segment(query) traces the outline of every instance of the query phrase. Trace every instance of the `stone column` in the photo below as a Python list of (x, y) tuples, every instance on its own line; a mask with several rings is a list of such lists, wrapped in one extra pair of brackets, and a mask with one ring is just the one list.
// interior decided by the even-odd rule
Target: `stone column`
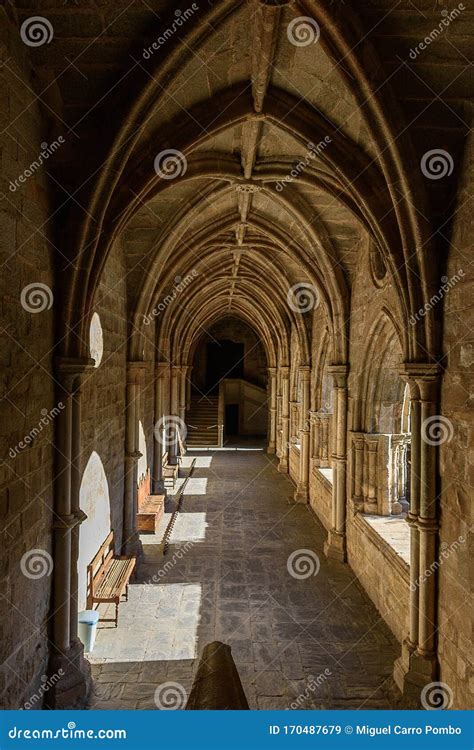
[(332, 525), (325, 543), (325, 553), (329, 557), (345, 562), (346, 558), (345, 520), (346, 516), (346, 467), (347, 457), (346, 453), (347, 433), (347, 379), (348, 367), (344, 365), (332, 365), (327, 369), (333, 378), (334, 388), (334, 395), (333, 402), (335, 406), (334, 419), (334, 426), (335, 432), (333, 442), (335, 451), (332, 457), (333, 473), (332, 518)]
[(367, 437), (366, 439), (367, 455), (367, 467), (368, 471), (367, 484), (367, 499), (364, 506), (364, 511), (369, 514), (378, 514), (377, 487), (377, 470), (378, 440)]
[(362, 435), (358, 434), (353, 434), (353, 462), (352, 466), (353, 476), (353, 491), (352, 498), (353, 508), (355, 512), (359, 512), (363, 510), (364, 504), (362, 484), (363, 480), (364, 445), (364, 439)]
[(299, 480), (294, 497), (296, 502), (307, 503), (309, 498), (309, 478), (310, 444), (309, 413), (310, 399), (311, 369), (308, 365), (299, 369), (301, 393), (299, 433), (300, 439), (300, 455)]
[(437, 565), (436, 546), (438, 527), (437, 516), (436, 459), (437, 441), (429, 438), (429, 428), (432, 418), (436, 416), (439, 377), (437, 365), (406, 364), (402, 374), (409, 386), (411, 414), (411, 450), (410, 507), (407, 518), (410, 528), (410, 580), (409, 609), (409, 633), (402, 645), (402, 653), (394, 667), (394, 679), (402, 692), (418, 705), (422, 687), (438, 678), (438, 664), (436, 649), (436, 569)]
[(321, 429), (320, 456), (320, 461), (319, 465), (322, 467), (327, 467), (329, 464), (329, 423), (330, 417), (326, 415), (321, 421), (320, 427)]
[(168, 369), (168, 365), (164, 363), (157, 363), (155, 366), (155, 392), (154, 415), (154, 427), (152, 492), (155, 494), (167, 494), (164, 487), (163, 464), (163, 452), (164, 411), (165, 381)]
[(179, 415), (184, 425), (186, 421), (186, 414), (187, 392), (187, 379), (188, 367), (182, 366), (180, 369), (180, 388), (179, 411)]
[(129, 555), (133, 554), (138, 555), (140, 551), (139, 537), (136, 524), (138, 487), (138, 459), (142, 456), (139, 451), (138, 436), (139, 407), (140, 403), (140, 387), (143, 383), (145, 362), (137, 361), (128, 361), (127, 366), (126, 404), (125, 455), (124, 498), (124, 512), (122, 545), (123, 553)]
[(57, 391), (59, 413), (56, 418), (55, 501), (53, 527), (53, 543), (54, 555), (53, 582), (52, 649), (48, 673), (55, 676), (55, 684), (47, 694), (46, 705), (50, 708), (80, 707), (84, 705), (90, 688), (90, 666), (84, 658), (83, 646), (77, 637), (77, 618), (78, 614), (77, 593), (77, 567), (79, 548), (79, 525), (86, 518), (79, 506), (79, 494), (81, 477), (80, 464), (80, 376), (88, 369), (93, 367), (93, 359), (63, 359), (57, 360), (57, 377), (59, 384)]
[(269, 419), (268, 424), (268, 443), (267, 452), (273, 455), (276, 451), (276, 431), (277, 409), (277, 367), (268, 367), (268, 373), (269, 377), (268, 382)]
[(282, 393), (282, 434), (280, 455), (280, 459), (278, 469), (281, 473), (288, 473), (289, 469), (289, 394), (289, 390), (290, 368), (286, 366), (280, 368)]

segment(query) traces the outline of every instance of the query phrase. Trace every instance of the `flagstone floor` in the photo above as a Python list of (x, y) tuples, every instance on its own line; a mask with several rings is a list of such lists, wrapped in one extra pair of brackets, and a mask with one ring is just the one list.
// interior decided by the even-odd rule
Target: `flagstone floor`
[(170, 496), (167, 507), (158, 535), (141, 536), (144, 553), (135, 582), (130, 585), (129, 601), (120, 605), (118, 627), (101, 622), (92, 658), (95, 683), (90, 709), (153, 709), (173, 706), (184, 708), (203, 647), (215, 639), (229, 644), (251, 709), (402, 708), (390, 675), (400, 648), (348, 566), (327, 560), (323, 555), (324, 530), (308, 506), (292, 503), (294, 488), (288, 477), (277, 472), (275, 458), (247, 444), (243, 450), (193, 451), (186, 456), (180, 471), (182, 484), (194, 457), (197, 463), (185, 489), (181, 511), (171, 532), (169, 552), (164, 557), (162, 540), (176, 502)]

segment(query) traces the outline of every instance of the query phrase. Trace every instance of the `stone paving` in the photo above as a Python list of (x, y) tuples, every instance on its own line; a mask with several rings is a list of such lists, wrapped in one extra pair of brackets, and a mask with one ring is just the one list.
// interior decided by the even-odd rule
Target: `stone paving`
[[(102, 622), (92, 656), (95, 689), (89, 706), (94, 709), (157, 709), (155, 696), (166, 682), (179, 683), (182, 695), (188, 694), (202, 649), (210, 640), (229, 642), (251, 709), (401, 708), (391, 676), (393, 662), (399, 653), (399, 646), (347, 566), (325, 559), (323, 552), (325, 532), (309, 507), (292, 503), (294, 488), (288, 477), (277, 473), (275, 460), (261, 450), (194, 451), (184, 458), (181, 474), (184, 478), (191, 459), (196, 456), (196, 467), (185, 489), (182, 511), (173, 528), (168, 555), (163, 556), (162, 539), (173, 509), (173, 497), (167, 501), (167, 511), (157, 536), (142, 536), (144, 555), (127, 602), (120, 604), (118, 628)], [(304, 578), (295, 578), (288, 569), (288, 557), (298, 550), (306, 550), (307, 561), (296, 558), (291, 569)]]

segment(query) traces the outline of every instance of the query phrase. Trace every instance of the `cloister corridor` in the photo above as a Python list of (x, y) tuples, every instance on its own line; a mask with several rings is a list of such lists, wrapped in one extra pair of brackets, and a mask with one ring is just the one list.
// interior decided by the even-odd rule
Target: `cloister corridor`
[[(474, 504), (473, 165), (473, 70), (474, 5), (453, 0), (226, 0), (178, 3), (174, 0), (8, 0), (0, 5), (0, 708), (8, 710), (165, 709), (174, 692), (181, 710), (211, 710), (226, 687), (226, 708), (390, 708), (466, 710), (474, 706), (472, 573)], [(89, 722), (107, 717), (88, 713)]]
[[(91, 709), (157, 709), (155, 694), (161, 684), (175, 683), (189, 694), (203, 647), (216, 639), (229, 644), (251, 709), (398, 708), (405, 707), (393, 684), (392, 669), (398, 650), (396, 641), (348, 566), (325, 559), (323, 550), (324, 530), (308, 506), (296, 505), (292, 499), (294, 488), (288, 477), (277, 472), (275, 460), (259, 448), (246, 446), (239, 450), (191, 451), (183, 462), (183, 479), (195, 457), (196, 467), (185, 493), (182, 510), (173, 528), (169, 552), (163, 557), (163, 535), (174, 507), (172, 496), (158, 534), (140, 537), (145, 552), (127, 602), (121, 605), (118, 629), (103, 622), (92, 657), (95, 686), (90, 705)], [(299, 550), (301, 567), (293, 570), (303, 578), (293, 578), (288, 568), (288, 557)], [(179, 700), (179, 694), (169, 698), (171, 705)], [(181, 549), (184, 555), (178, 559), (175, 553)]]

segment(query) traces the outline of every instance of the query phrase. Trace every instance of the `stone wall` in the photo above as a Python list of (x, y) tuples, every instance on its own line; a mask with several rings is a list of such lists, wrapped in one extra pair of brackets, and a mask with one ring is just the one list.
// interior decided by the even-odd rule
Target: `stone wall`
[(95, 311), (99, 315), (103, 331), (104, 353), (99, 367), (85, 377), (83, 388), (82, 427), (81, 435), (83, 462), (84, 467), (92, 451), (96, 451), (100, 458), (107, 478), (110, 506), (111, 524), (116, 536), (116, 549), (120, 549), (123, 521), (125, 421), (125, 399), (127, 348), (126, 293), (125, 268), (121, 244), (116, 242), (107, 261), (96, 296)]
[[(33, 82), (26, 47), (21, 43), (14, 18), (9, 16), (10, 6), (0, 6), (0, 55), (3, 63), (0, 67), (0, 211), (2, 215), (2, 231), (0, 235), (0, 280), (2, 303), (2, 339), (0, 359), (1, 392), (0, 409), (1, 440), (0, 497), (0, 515), (2, 531), (0, 548), (0, 590), (3, 594), (0, 621), (0, 705), (4, 708), (17, 708), (32, 697), (46, 669), (48, 644), (46, 626), (51, 604), (52, 560), (51, 531), (53, 496), (53, 453), (54, 423), (57, 410), (53, 372), (53, 344), (54, 282), (52, 266), (55, 250), (47, 221), (52, 209), (43, 166), (26, 177), (25, 170), (36, 160), (47, 137), (44, 118), (32, 94)], [(28, 285), (35, 285), (36, 293), (27, 290)]]
[(364, 520), (363, 516), (358, 514), (354, 516), (348, 515), (347, 530), (348, 562), (383, 618), (390, 628), (400, 643), (407, 637), (408, 629), (409, 566), (397, 555), (394, 549), (371, 528)]
[(310, 483), (309, 492), (310, 504), (316, 514), (321, 522), (328, 531), (331, 527), (332, 489), (332, 485), (315, 466), (314, 467), (310, 473)]
[(450, 686), (454, 694), (453, 708), (462, 709), (473, 708), (474, 674), (472, 659), (472, 613), (469, 602), (473, 584), (471, 559), (473, 551), (472, 536), (468, 533), (473, 521), (472, 504), (474, 479), (472, 446), (473, 442), (473, 413), (472, 409), (473, 389), (474, 339), (467, 320), (474, 304), (474, 287), (472, 277), (472, 257), (474, 228), (473, 213), (468, 201), (468, 181), (473, 178), (474, 154), (472, 140), (465, 159), (464, 176), (458, 201), (459, 208), (454, 227), (446, 276), (452, 280), (456, 274), (459, 279), (448, 291), (444, 300), (444, 336), (445, 372), (442, 380), (441, 415), (445, 421), (440, 449), (441, 509), (440, 549), (446, 552), (439, 569), (439, 650), (441, 666), (440, 679)]

